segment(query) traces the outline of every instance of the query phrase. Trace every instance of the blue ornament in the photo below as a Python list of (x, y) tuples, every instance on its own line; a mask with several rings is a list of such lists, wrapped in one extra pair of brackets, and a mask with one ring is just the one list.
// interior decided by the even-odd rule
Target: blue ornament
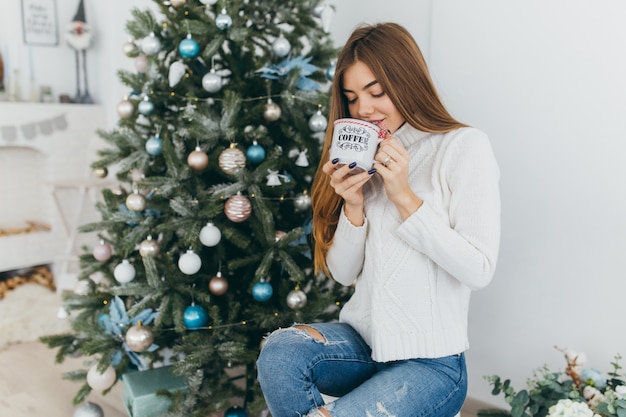
[(137, 226), (139, 221), (141, 221), (142, 217), (141, 213), (130, 210), (124, 203), (121, 203), (118, 207), (119, 211), (123, 213), (128, 219), (126, 222), (126, 224), (132, 227), (133, 227)]
[(105, 313), (100, 313), (97, 321), (99, 326), (103, 329), (105, 329), (106, 325), (105, 323), (107, 319), (108, 321), (109, 319), (109, 315)]
[(247, 148), (246, 153), (246, 157), (250, 162), (254, 164), (258, 164), (264, 160), (266, 155), (264, 148), (258, 145), (255, 141), (254, 144)]
[(263, 281), (261, 281), (256, 283), (253, 287), (252, 292), (253, 298), (258, 301), (263, 302), (268, 301), (272, 297), (273, 293), (273, 289), (270, 283)]
[(198, 305), (193, 304), (186, 308), (184, 312), (183, 319), (184, 324), (188, 329), (193, 330), (203, 327), (207, 324), (208, 320), (208, 315), (206, 311), (203, 307)]
[(330, 81), (332, 81), (333, 80), (336, 69), (336, 65), (333, 64), (328, 67), (327, 68), (325, 72), (326, 78)]
[(144, 100), (140, 101), (138, 105), (138, 109), (139, 113), (143, 115), (148, 116), (154, 111), (154, 105), (148, 98), (144, 98)]
[(229, 29), (232, 25), (232, 18), (227, 14), (225, 9), (222, 9), (221, 13), (216, 17), (215, 21), (216, 25), (220, 30), (224, 30)]
[(153, 156), (157, 156), (161, 154), (162, 152), (162, 142), (160, 138), (161, 137), (155, 136), (153, 137), (152, 137), (146, 142), (145, 147), (147, 153)]
[(247, 417), (248, 415), (246, 411), (242, 408), (238, 406), (232, 406), (225, 411), (224, 416), (225, 417)]
[(199, 55), (200, 48), (198, 42), (191, 38), (191, 35), (188, 35), (186, 39), (184, 39), (180, 42), (178, 47), (180, 55), (185, 58), (194, 58)]

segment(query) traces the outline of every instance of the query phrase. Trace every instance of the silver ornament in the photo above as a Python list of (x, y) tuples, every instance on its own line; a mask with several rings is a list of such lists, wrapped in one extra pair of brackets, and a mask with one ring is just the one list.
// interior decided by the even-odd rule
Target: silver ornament
[(232, 25), (232, 19), (227, 13), (225, 9), (222, 9), (221, 13), (216, 17), (215, 21), (216, 25), (220, 30), (224, 30), (229, 29)]
[(149, 236), (146, 240), (142, 241), (139, 247), (140, 256), (144, 257), (151, 256), (155, 256), (159, 254), (160, 250), (159, 244), (155, 241)]
[(293, 290), (288, 293), (286, 300), (287, 304), (290, 308), (295, 310), (303, 308), (307, 302), (307, 297), (305, 293), (301, 290)]
[(161, 44), (160, 40), (156, 37), (154, 33), (152, 33), (143, 39), (141, 43), (141, 48), (143, 52), (147, 55), (154, 55), (158, 53), (161, 49)]
[(127, 196), (126, 201), (126, 205), (129, 210), (136, 212), (140, 212), (146, 209), (146, 200), (144, 196), (135, 191)]
[(303, 193), (296, 196), (296, 197), (294, 201), (294, 206), (297, 212), (298, 211), (304, 211), (310, 208), (311, 206), (311, 198), (307, 193)]
[(220, 155), (218, 159), (218, 164), (221, 169), (226, 173), (230, 175), (236, 174), (239, 170), (245, 166), (246, 161), (246, 157), (244, 152), (232, 145), (223, 151)]
[(128, 329), (126, 333), (125, 338), (126, 343), (131, 350), (135, 352), (142, 352), (148, 349), (152, 345), (154, 340), (154, 336), (152, 330), (148, 327), (140, 323), (132, 326)]
[(280, 107), (270, 99), (268, 99), (263, 115), (263, 116), (268, 122), (272, 122), (277, 120), (281, 117), (282, 111)]
[(232, 221), (237, 223), (242, 222), (248, 219), (251, 213), (252, 207), (250, 202), (244, 195), (237, 194), (237, 195), (230, 197), (227, 201), (225, 205), (224, 211), (228, 219)]
[(290, 50), (291, 50), (291, 46), (288, 40), (281, 34), (278, 38), (276, 38), (272, 44), (272, 50), (275, 55), (279, 57), (283, 57), (289, 54)]
[(180, 81), (184, 75), (186, 71), (186, 67), (182, 61), (176, 61), (170, 65), (169, 69), (168, 78), (169, 86), (172, 87), (176, 86)]
[(102, 408), (97, 404), (91, 402), (87, 402), (77, 407), (73, 413), (73, 417), (104, 417), (104, 412)]
[(214, 69), (212, 69), (202, 77), (202, 87), (208, 92), (213, 93), (217, 92), (221, 89), (222, 85), (222, 78), (218, 75)]
[(324, 131), (327, 127), (328, 123), (326, 119), (319, 109), (309, 120), (308, 125), (311, 131), (314, 132), (320, 132)]
[(135, 111), (135, 107), (134, 107), (133, 103), (126, 98), (124, 98), (117, 106), (117, 112), (120, 118), (125, 119), (132, 117)]

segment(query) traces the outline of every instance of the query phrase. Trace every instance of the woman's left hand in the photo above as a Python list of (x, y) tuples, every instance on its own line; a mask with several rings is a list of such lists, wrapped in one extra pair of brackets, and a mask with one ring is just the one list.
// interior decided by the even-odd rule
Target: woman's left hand
[(409, 185), (408, 177), (409, 161), (409, 154), (405, 147), (389, 133), (384, 140), (380, 143), (378, 151), (375, 157), (375, 166), (379, 175), (383, 178), (385, 190), (388, 198), (395, 204), (404, 220), (421, 206), (422, 201), (412, 190)]

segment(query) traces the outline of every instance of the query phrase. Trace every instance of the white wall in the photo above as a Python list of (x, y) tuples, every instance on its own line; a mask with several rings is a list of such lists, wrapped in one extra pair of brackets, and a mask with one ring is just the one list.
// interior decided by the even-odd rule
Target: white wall
[[(449, 0), (389, 1), (335, 0), (337, 10), (330, 32), (340, 46), (357, 23), (393, 20), (406, 26), (420, 43), (445, 102), (459, 119), (483, 129), (490, 135), (502, 172), (503, 228), (501, 255), (494, 283), (474, 296), (471, 311), (470, 337), (472, 346), (467, 356), (470, 375), (470, 396), (498, 404), (482, 376), (494, 373), (511, 378), (520, 389), (535, 368), (547, 363), (555, 370), (564, 368), (561, 354), (552, 348), (554, 344), (586, 352), (591, 365), (605, 371), (616, 353), (626, 354), (626, 338), (619, 313), (626, 287), (626, 163), (626, 49), (626, 27), (621, 21), (626, 14), (626, 4), (619, 0), (526, 0), (522, 2), (495, 0)], [(121, 45), (128, 39), (123, 29), (131, 7), (151, 5), (150, 0), (103, 2), (86, 0), (87, 16), (97, 31), (97, 41), (89, 57), (92, 95), (108, 109), (110, 125), (116, 121), (115, 104), (127, 93), (118, 83), (116, 73), (119, 68), (133, 69), (132, 62), (121, 53)], [(57, 48), (35, 48), (37, 80), (56, 86), (55, 91), (74, 93), (73, 54), (63, 42)], [(21, 39), (19, 0), (10, 0), (0, 16), (0, 44)], [(68, 0), (58, 0), (60, 22), (72, 19), (76, 7)]]

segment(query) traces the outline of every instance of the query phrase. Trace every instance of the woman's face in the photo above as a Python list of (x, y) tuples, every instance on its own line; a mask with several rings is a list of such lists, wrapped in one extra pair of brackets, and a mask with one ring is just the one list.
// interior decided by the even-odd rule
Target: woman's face
[(364, 120), (375, 123), (394, 132), (404, 123), (404, 119), (374, 76), (368, 66), (358, 60), (351, 66), (346, 69), (343, 76), (343, 93), (347, 102), (350, 115), (353, 118)]

